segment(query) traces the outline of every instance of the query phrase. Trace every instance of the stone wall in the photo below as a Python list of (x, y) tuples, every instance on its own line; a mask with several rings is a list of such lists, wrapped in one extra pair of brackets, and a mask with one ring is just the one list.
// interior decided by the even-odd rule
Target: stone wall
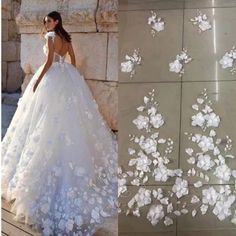
[[(61, 13), (64, 27), (72, 36), (72, 43), (75, 51), (77, 67), (84, 76), (99, 106), (101, 112), (111, 128), (117, 131), (117, 118), (118, 108), (117, 95), (118, 73), (117, 68), (118, 62), (118, 37), (117, 0), (49, 0), (40, 0), (36, 1), (30, 0), (22, 0), (19, 14), (17, 15), (16, 20), (21, 36), (21, 52), (20, 56), (21, 66), (24, 72), (24, 82), (21, 87), (23, 91), (39, 66), (45, 62), (46, 58), (43, 52), (43, 45), (46, 40), (40, 37), (40, 33), (43, 27), (42, 22), (44, 16), (51, 11), (56, 10)], [(65, 60), (69, 61), (69, 57)]]
[(2, 92), (13, 92), (17, 91), (20, 87), (22, 83), (23, 79), (23, 74), (22, 70), (20, 66), (20, 35), (16, 23), (15, 19), (17, 14), (19, 13), (21, 0), (3, 0), (2, 3)]

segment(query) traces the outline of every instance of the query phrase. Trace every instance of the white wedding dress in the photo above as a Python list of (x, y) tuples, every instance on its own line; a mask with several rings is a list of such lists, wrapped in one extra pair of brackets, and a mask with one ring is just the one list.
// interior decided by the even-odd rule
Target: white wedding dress
[[(99, 111), (96, 103), (89, 88), (80, 72), (72, 65), (64, 61), (66, 59), (55, 53), (53, 64), (45, 74), (33, 94), (33, 86), (43, 68), (43, 64), (39, 67), (29, 83), (23, 95), (18, 102), (18, 106), (7, 131), (2, 141), (2, 196), (8, 201), (15, 199), (10, 210), (16, 214), (15, 220), (29, 224), (34, 228), (42, 230), (43, 235), (93, 235), (102, 224), (106, 217), (117, 216), (117, 142), (115, 134), (110, 130)], [(44, 36), (54, 38), (56, 32), (49, 32)]]

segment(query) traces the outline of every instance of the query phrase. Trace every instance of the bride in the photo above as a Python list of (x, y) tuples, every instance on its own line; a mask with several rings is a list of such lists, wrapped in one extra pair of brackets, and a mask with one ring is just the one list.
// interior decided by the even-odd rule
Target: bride
[[(2, 141), (2, 197), (11, 203), (11, 210), (15, 215), (15, 220), (31, 225), (34, 229), (42, 231), (43, 235), (69, 235), (88, 236), (93, 235), (102, 224), (106, 217), (117, 216), (117, 141), (115, 135), (110, 129), (99, 112), (97, 104), (83, 77), (75, 67), (76, 63), (70, 35), (63, 29), (61, 16), (58, 12), (54, 11), (44, 17), (44, 25), (47, 32), (45, 36), (46, 40), (44, 51), (47, 56), (47, 61), (39, 67), (29, 83), (23, 95), (18, 102), (16, 111)], [(65, 57), (68, 52), (70, 56), (72, 64), (65, 62)]]

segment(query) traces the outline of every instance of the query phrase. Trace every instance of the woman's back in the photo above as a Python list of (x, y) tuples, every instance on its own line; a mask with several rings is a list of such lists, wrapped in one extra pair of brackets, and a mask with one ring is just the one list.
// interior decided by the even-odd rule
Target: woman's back
[(54, 52), (60, 55), (60, 56), (64, 56), (68, 53), (66, 52), (69, 52), (69, 48), (71, 43), (70, 43), (63, 38), (62, 38), (58, 35), (56, 35), (54, 41)]

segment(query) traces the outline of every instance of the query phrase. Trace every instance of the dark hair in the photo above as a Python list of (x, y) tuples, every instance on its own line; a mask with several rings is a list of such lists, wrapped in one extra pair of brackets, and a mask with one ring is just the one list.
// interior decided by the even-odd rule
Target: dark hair
[(55, 21), (58, 20), (58, 24), (56, 25), (54, 31), (55, 29), (55, 33), (59, 35), (61, 37), (65, 39), (66, 41), (71, 42), (71, 37), (69, 33), (63, 28), (62, 23), (62, 19), (60, 13), (56, 11), (52, 11), (43, 18), (43, 24), (45, 25), (46, 22), (45, 21), (46, 16), (50, 17), (51, 18)]

